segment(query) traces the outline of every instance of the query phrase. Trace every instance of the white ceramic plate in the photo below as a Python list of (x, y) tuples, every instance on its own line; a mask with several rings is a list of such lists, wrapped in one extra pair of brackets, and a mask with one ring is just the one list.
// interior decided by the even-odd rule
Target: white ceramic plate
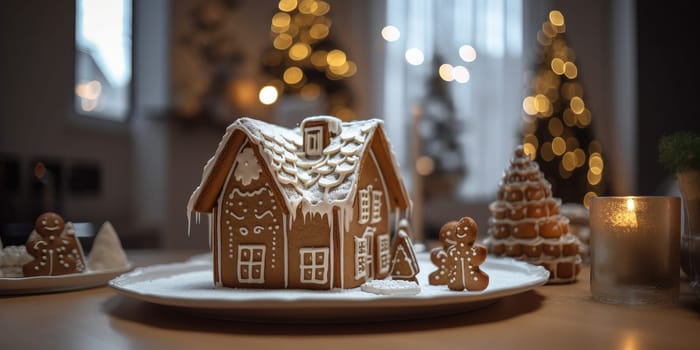
[(422, 291), (416, 295), (389, 296), (364, 292), (359, 288), (329, 291), (244, 289), (214, 288), (211, 262), (198, 256), (186, 262), (138, 268), (110, 281), (109, 285), (120, 293), (147, 302), (174, 307), (203, 316), (244, 321), (271, 322), (346, 322), (420, 318), (467, 311), (490, 305), (503, 297), (527, 291), (546, 283), (550, 273), (542, 267), (529, 264), (512, 259), (489, 256), (481, 268), (490, 276), (490, 285), (482, 292), (452, 292), (445, 286), (432, 286), (427, 283), (427, 276), (436, 269), (430, 261), (428, 253), (419, 253), (418, 258), (421, 271), (418, 277)]
[(56, 292), (66, 291), (90, 288), (105, 285), (112, 279), (132, 269), (132, 265), (123, 268), (106, 270), (88, 271), (80, 273), (52, 276), (40, 276), (16, 278), (0, 278), (0, 295), (11, 295), (32, 294)]

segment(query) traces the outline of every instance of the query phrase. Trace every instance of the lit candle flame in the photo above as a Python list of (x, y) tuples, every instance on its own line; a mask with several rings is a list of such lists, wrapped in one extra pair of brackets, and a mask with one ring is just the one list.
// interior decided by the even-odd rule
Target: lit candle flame
[(626, 201), (626, 211), (621, 206), (612, 216), (612, 222), (614, 226), (632, 228), (638, 228), (637, 216), (635, 210), (636, 207), (634, 199), (628, 198)]

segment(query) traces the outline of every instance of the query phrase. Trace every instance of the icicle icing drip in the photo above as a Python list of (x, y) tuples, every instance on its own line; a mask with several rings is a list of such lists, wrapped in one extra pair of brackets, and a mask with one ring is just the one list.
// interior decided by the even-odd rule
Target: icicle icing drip
[(350, 225), (353, 221), (354, 208), (350, 205), (344, 205), (346, 206), (341, 206), (341, 213), (343, 217), (344, 226), (344, 230), (346, 231), (350, 231)]
[(214, 215), (214, 208), (211, 213), (208, 213), (208, 220), (209, 228), (208, 226), (209, 242), (209, 248), (211, 249), (213, 246), (213, 235), (214, 221), (213, 223)]
[(191, 235), (191, 213), (188, 209), (187, 220), (187, 236), (190, 237)]
[(190, 237), (191, 227), (191, 220), (193, 212), (194, 202), (195, 204), (196, 199), (199, 195), (201, 186), (198, 186), (192, 194), (187, 204), (187, 223), (188, 221), (187, 229), (187, 233), (188, 237)]

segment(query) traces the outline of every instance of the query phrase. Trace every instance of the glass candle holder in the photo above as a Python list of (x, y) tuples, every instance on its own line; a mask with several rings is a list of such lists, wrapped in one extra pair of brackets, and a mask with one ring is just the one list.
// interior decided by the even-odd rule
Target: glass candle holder
[(601, 196), (592, 199), (590, 205), (591, 253), (591, 292), (594, 299), (605, 303), (638, 304), (657, 304), (676, 303), (679, 292), (680, 256), (680, 197), (648, 196), (635, 196), (623, 197)]

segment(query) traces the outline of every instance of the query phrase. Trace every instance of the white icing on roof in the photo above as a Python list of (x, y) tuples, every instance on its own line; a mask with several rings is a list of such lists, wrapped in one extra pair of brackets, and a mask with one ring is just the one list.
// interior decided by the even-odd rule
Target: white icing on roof
[[(303, 146), (302, 134), (300, 128), (289, 129), (250, 118), (240, 118), (228, 127), (214, 155), (205, 165), (201, 182), (192, 194), (187, 207), (189, 220), (195, 203), (217, 159), (222, 152), (235, 130), (240, 130), (248, 136), (252, 144), (257, 146), (260, 153), (268, 164), (269, 169), (293, 216), (300, 204), (303, 213), (312, 213), (330, 214), (330, 206), (334, 205), (346, 208), (351, 206), (355, 194), (361, 159), (377, 127), (383, 123), (380, 119), (373, 119), (341, 123), (338, 118), (326, 116), (305, 118), (302, 124), (312, 121), (324, 121), (328, 123), (331, 136), (329, 144), (324, 148), (321, 156), (307, 158)], [(399, 176), (398, 164), (390, 150), (394, 169)]]

